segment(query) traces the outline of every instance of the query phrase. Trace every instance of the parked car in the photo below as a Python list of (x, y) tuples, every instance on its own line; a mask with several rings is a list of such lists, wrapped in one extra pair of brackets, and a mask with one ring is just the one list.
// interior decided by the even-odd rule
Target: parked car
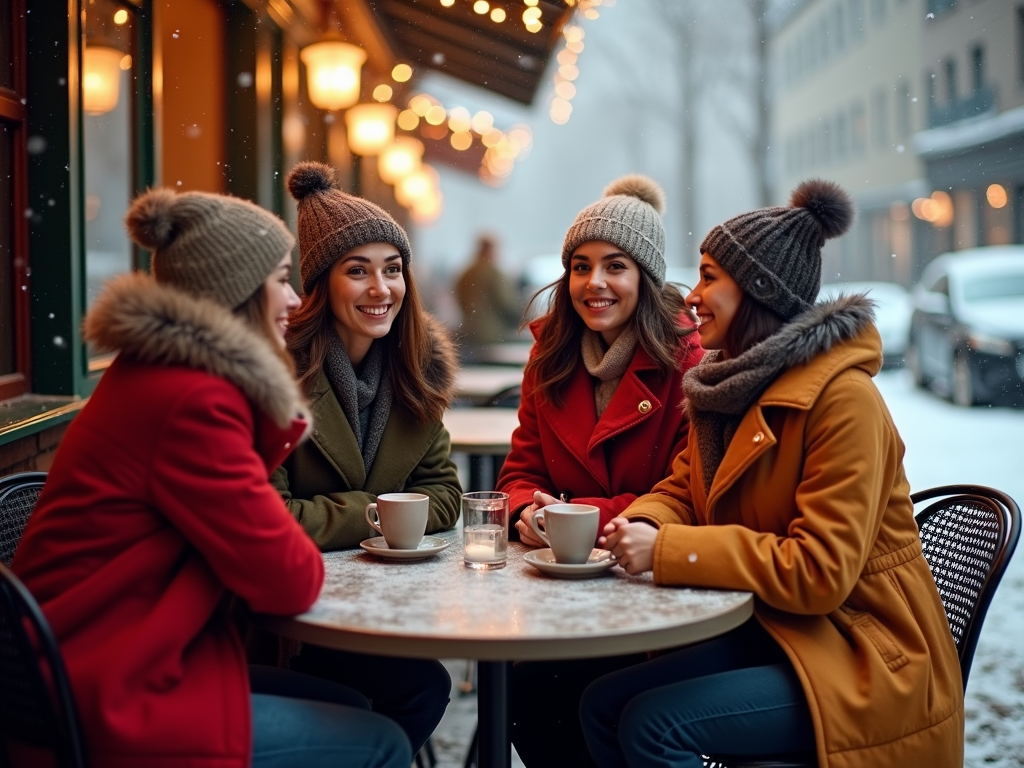
[(908, 359), (916, 384), (926, 386), (964, 406), (979, 404), (1024, 404), (1024, 246), (991, 246), (945, 254), (932, 261), (926, 268), (913, 294), (914, 303)]
[(817, 300), (822, 301), (827, 297), (833, 298), (840, 293), (847, 295), (865, 293), (875, 302), (876, 325), (882, 338), (883, 352), (883, 367), (897, 366), (903, 363), (909, 338), (911, 317), (913, 306), (910, 293), (900, 284), (888, 282), (849, 282), (822, 284)]

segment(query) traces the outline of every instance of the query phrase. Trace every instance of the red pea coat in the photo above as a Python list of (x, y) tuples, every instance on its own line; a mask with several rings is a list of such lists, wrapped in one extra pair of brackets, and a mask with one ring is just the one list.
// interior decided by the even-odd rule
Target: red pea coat
[[(678, 350), (678, 368), (666, 377), (654, 361), (639, 345), (604, 413), (597, 417), (594, 392), (596, 380), (588, 373), (580, 357), (577, 368), (564, 393), (562, 407), (555, 407), (547, 398), (536, 393), (536, 372), (528, 371), (523, 380), (518, 429), (513, 433), (511, 451), (498, 477), (497, 490), (509, 493), (511, 510), (518, 511), (532, 503), (535, 489), (557, 497), (563, 492), (569, 501), (596, 505), (600, 510), (601, 527), (624, 510), (632, 501), (670, 474), (673, 459), (687, 444), (688, 420), (683, 410), (682, 375), (699, 362), (704, 353), (695, 332), (684, 337)], [(542, 319), (530, 325), (535, 338), (542, 332)]]
[[(14, 557), (13, 568), (38, 600), (58, 639), (82, 722), (84, 738), (93, 768), (160, 767), (247, 768), (252, 745), (248, 672), (243, 646), (225, 616), (225, 597), (235, 593), (255, 611), (288, 615), (306, 610), (318, 596), (324, 574), (320, 552), (288, 512), (269, 480), (269, 474), (302, 436), (308, 424), (299, 417), (302, 400), (286, 368), (267, 344), (227, 311), (136, 275), (115, 281), (87, 318), (87, 336), (100, 348), (121, 350), (62, 442), (38, 505)], [(33, 755), (14, 764), (39, 765)]]

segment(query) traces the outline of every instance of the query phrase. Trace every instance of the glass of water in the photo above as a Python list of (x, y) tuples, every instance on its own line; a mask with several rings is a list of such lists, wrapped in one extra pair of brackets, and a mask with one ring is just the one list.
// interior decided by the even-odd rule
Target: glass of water
[(464, 562), (467, 568), (482, 570), (491, 570), (505, 567), (507, 560), (507, 550), (509, 519), (509, 496), (505, 493), (489, 491), (465, 493), (462, 498), (462, 510), (464, 537)]

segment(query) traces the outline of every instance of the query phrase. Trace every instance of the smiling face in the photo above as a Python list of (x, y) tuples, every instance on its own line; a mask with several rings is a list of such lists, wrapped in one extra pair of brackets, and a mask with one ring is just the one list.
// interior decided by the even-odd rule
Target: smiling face
[(728, 273), (708, 254), (704, 253), (701, 258), (700, 267), (700, 279), (684, 300), (695, 311), (699, 320), (698, 330), (702, 348), (709, 350), (725, 350), (728, 329), (742, 302), (744, 292)]
[(570, 262), (569, 292), (573, 306), (588, 328), (601, 334), (605, 343), (610, 346), (633, 319), (639, 301), (640, 285), (640, 268), (632, 258), (621, 251), (619, 247), (604, 241), (588, 241), (578, 246), (573, 253)]
[(264, 283), (265, 309), (266, 315), (272, 324), (283, 349), (285, 345), (285, 335), (287, 331), (289, 315), (300, 306), (301, 302), (291, 283), (292, 261), (291, 254), (287, 252), (277, 266)]
[(329, 269), (328, 282), (330, 307), (334, 317), (334, 326), (354, 366), (361, 363), (373, 341), (387, 335), (402, 306), (406, 288), (401, 255), (394, 245), (387, 243), (369, 243), (352, 249), (337, 260)]

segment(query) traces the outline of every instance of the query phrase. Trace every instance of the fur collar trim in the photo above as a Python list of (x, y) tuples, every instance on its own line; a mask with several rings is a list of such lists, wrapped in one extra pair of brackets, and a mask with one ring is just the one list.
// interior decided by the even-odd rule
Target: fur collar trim
[(457, 350), (450, 337), (448, 332), (442, 323), (428, 314), (424, 313), (426, 327), (431, 343), (431, 355), (423, 374), (433, 389), (441, 394), (448, 408), (456, 396), (456, 375), (459, 367)]
[(84, 320), (84, 337), (102, 352), (117, 352), (141, 363), (163, 366), (179, 365), (204, 371), (229, 381), (240, 389), (255, 407), (281, 428), (288, 428), (296, 417), (311, 423), (311, 416), (292, 375), (266, 339), (260, 336), (226, 308), (208, 299), (195, 297), (175, 288), (157, 283), (150, 275), (135, 273), (112, 279)]

